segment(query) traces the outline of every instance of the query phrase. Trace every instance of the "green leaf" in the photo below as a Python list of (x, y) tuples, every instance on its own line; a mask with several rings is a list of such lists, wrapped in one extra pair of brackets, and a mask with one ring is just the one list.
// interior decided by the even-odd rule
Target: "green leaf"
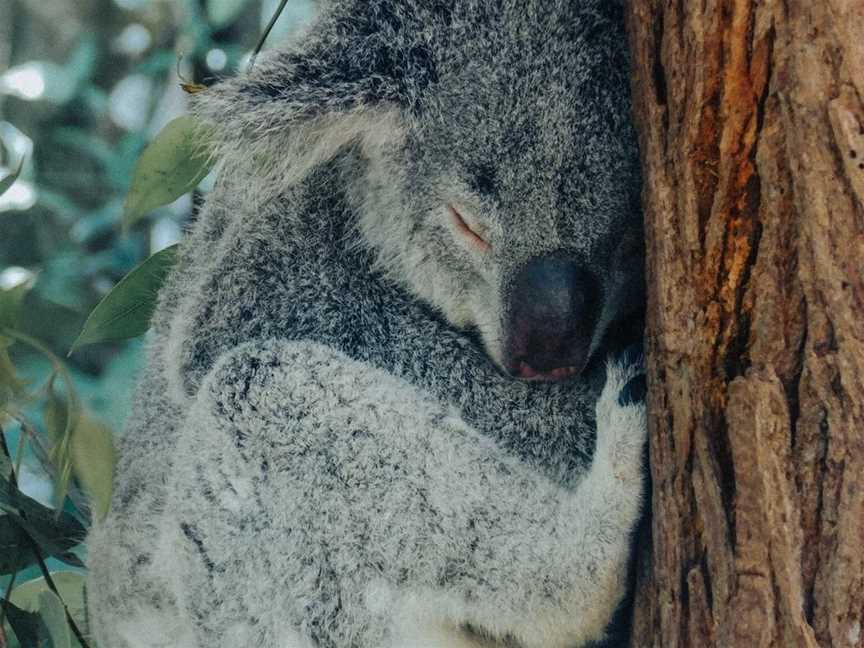
[[(7, 453), (8, 448), (6, 447), (5, 438), (0, 439), (0, 478), (11, 482), (13, 471), (11, 458)], [(3, 433), (2, 427), (0, 427), (0, 435), (4, 434)], [(0, 557), (0, 562), (2, 562), (2, 557)]]
[(181, 116), (170, 122), (146, 148), (139, 159), (134, 172), (132, 183), (125, 205), (123, 220), (124, 227), (129, 227), (153, 209), (170, 203), (196, 187), (212, 168), (214, 161), (210, 151), (210, 131), (190, 116)]
[[(81, 573), (67, 571), (51, 572), (51, 578), (60, 594), (62, 600), (76, 624), (86, 637), (89, 633), (89, 629), (86, 624), (87, 619), (86, 606), (85, 586), (86, 576)], [(26, 612), (38, 612), (40, 608), (40, 596), (42, 592), (51, 591), (44, 578), (37, 578), (22, 584), (13, 589), (9, 600), (20, 609)]]
[(16, 170), (13, 172), (0, 179), (0, 197), (13, 185), (20, 175), (23, 168), (24, 158), (22, 157)]
[(40, 645), (40, 637), (44, 636), (47, 632), (37, 613), (24, 610), (9, 602), (6, 609), (6, 617), (8, 624), (14, 632), (19, 646), (26, 647), (35, 647)]
[[(57, 489), (55, 494), (56, 500), (60, 499), (60, 485), (61, 471), (52, 459), (43, 439), (37, 433), (29, 437), (29, 447), (42, 469), (46, 472)], [(69, 497), (75, 507), (86, 519), (89, 514), (90, 506), (87, 497), (77, 488), (75, 484), (70, 482), (66, 484), (66, 490), (65, 495)], [(65, 431), (61, 427), (60, 436)], [(64, 411), (63, 417), (67, 416)]]
[(51, 474), (54, 487), (55, 502), (58, 508), (62, 508), (63, 502), (68, 492), (72, 474), (72, 464), (70, 448), (71, 437), (80, 417), (80, 412), (73, 409), (72, 402), (60, 396), (55, 390), (55, 379), (58, 375), (54, 373), (48, 381), (47, 390), (48, 394), (43, 411), (43, 420), (51, 449), (49, 454), (52, 466)]
[(7, 404), (21, 397), (25, 396), (27, 383), (19, 378), (15, 367), (11, 359), (7, 350), (4, 346), (9, 340), (9, 338), (2, 338), (0, 341), (0, 411), (2, 411)]
[(110, 293), (103, 298), (86, 320), (83, 330), (72, 346), (70, 354), (83, 345), (106, 341), (113, 341), (133, 338), (144, 334), (149, 328), (150, 320), (155, 309), (158, 293), (177, 258), (177, 246), (173, 245), (155, 254), (134, 269), (115, 286)]
[(219, 29), (231, 24), (239, 15), (249, 0), (207, 0), (207, 17), (209, 22), (214, 28)]
[(78, 520), (66, 512), (58, 512), (43, 505), (22, 493), (8, 480), (0, 479), (0, 512), (4, 513), (34, 540), (44, 554), (57, 557), (65, 562), (79, 566), (81, 562), (68, 551), (83, 541), (86, 531)]
[(34, 285), (34, 276), (8, 289), (0, 289), (0, 329), (5, 328), (15, 329), (19, 325), (24, 298)]
[(72, 633), (66, 618), (65, 609), (62, 601), (52, 590), (44, 590), (39, 593), (39, 613), (43, 622), (47, 628), (50, 638), (54, 648), (72, 648)]
[(6, 515), (0, 515), (0, 574), (5, 575), (18, 571), (34, 563), (36, 558), (27, 546), (26, 536), (10, 516)]
[(82, 414), (79, 418), (72, 437), (71, 454), (74, 473), (91, 499), (93, 512), (98, 520), (104, 519), (110, 507), (112, 491), (114, 470), (116, 459), (112, 432), (108, 425)]
[(49, 392), (43, 410), (43, 420), (50, 442), (52, 446), (60, 442), (64, 436), (66, 428), (68, 415), (68, 408), (67, 401), (59, 396), (54, 389), (53, 377), (49, 384)]

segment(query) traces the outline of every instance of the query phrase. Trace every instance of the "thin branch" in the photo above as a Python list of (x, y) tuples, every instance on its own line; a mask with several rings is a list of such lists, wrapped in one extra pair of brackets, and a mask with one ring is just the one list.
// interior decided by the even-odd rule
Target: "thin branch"
[(249, 67), (250, 71), (254, 66), (258, 55), (262, 49), (265, 43), (282, 12), (287, 4), (288, 0), (282, 0), (271, 18), (262, 35), (250, 59)]

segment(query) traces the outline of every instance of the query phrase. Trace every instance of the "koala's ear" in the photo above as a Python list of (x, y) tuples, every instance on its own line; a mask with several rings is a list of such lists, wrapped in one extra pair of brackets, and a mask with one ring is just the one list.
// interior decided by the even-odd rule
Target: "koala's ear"
[(305, 148), (318, 147), (317, 161), (336, 152), (345, 142), (369, 136), (378, 138), (398, 134), (400, 117), (417, 110), (425, 88), (435, 80), (432, 29), (420, 22), (428, 17), (418, 16), (415, 3), (390, 0), (354, 0), (330, 4), (296, 46), (264, 54), (251, 71), (193, 96), (192, 111), (221, 134), (221, 153), (240, 146), (278, 145), (284, 155), (301, 142)]

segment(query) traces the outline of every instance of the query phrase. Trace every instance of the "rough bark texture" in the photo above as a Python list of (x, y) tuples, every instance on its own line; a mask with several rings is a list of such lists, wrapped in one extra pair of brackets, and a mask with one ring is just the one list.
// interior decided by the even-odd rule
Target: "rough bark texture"
[(640, 558), (632, 646), (864, 647), (864, 190), (864, 0), (631, 0), (629, 10), (636, 112), (644, 161), (649, 275), (649, 360), (652, 496), (651, 543)]

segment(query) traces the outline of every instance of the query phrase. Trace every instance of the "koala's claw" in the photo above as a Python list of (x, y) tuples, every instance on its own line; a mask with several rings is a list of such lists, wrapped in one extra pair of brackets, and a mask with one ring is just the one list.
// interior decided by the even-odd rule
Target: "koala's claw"
[(644, 367), (642, 363), (641, 351), (637, 345), (608, 359), (606, 375), (606, 383), (596, 405), (597, 439), (596, 461), (607, 461), (611, 472), (627, 492), (640, 488), (643, 469), (642, 456), (647, 434), (645, 401), (646, 388)]

